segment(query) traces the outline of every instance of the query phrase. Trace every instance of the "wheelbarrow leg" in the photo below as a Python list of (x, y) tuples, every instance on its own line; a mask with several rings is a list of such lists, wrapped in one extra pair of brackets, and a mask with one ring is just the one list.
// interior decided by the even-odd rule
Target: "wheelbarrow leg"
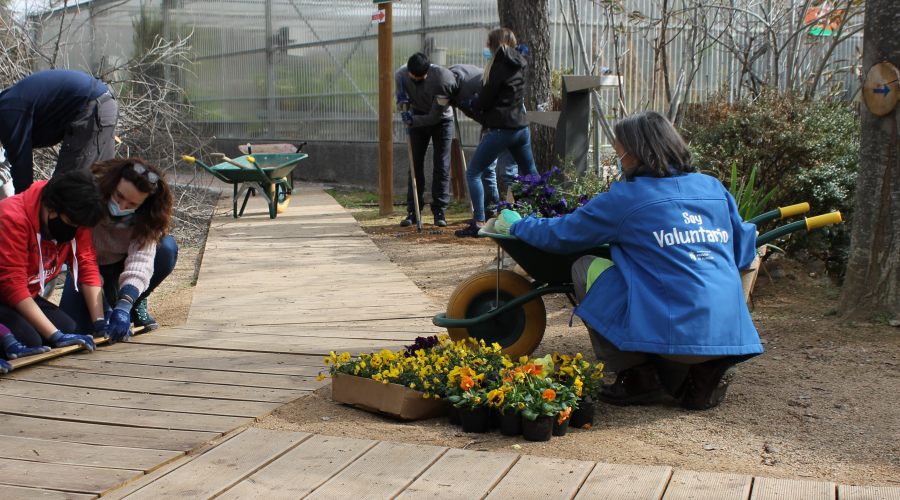
[(269, 201), (269, 211), (270, 219), (275, 219), (277, 216), (277, 184), (269, 184), (268, 190), (271, 194)]
[(236, 220), (239, 217), (238, 212), (237, 206), (238, 194), (238, 183), (233, 183), (233, 216)]
[(239, 215), (236, 217), (239, 217), (243, 215), (244, 211), (250, 196), (253, 190), (254, 189), (250, 188), (246, 190), (246, 191)]

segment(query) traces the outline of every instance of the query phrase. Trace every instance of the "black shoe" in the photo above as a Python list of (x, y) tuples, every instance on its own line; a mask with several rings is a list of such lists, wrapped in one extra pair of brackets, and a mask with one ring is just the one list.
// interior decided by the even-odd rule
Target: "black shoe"
[(402, 221), (401, 220), (400, 226), (403, 227), (408, 227), (408, 226), (416, 224), (417, 222), (416, 216), (414, 212), (409, 212), (407, 218)]
[(469, 226), (460, 230), (455, 231), (455, 235), (458, 237), (474, 237), (478, 238), (482, 236), (478, 235), (480, 228), (473, 220)]
[(650, 362), (616, 373), (616, 381), (612, 384), (604, 387), (596, 399), (612, 405), (624, 406), (654, 402), (663, 398), (666, 394), (665, 386), (662, 381), (656, 363)]
[(143, 328), (140, 333), (151, 331), (157, 329), (159, 326), (158, 322), (147, 313), (147, 299), (144, 298), (137, 301), (134, 305), (131, 311), (131, 319), (135, 330)]
[(445, 213), (444, 209), (433, 209), (434, 219), (434, 224), (439, 227), (446, 227), (447, 223), (445, 219)]
[(691, 366), (688, 377), (685, 393), (682, 399), (682, 407), (689, 410), (706, 410), (717, 406), (725, 399), (728, 386), (736, 377), (737, 371), (733, 357), (729, 356), (724, 358), (709, 361)]

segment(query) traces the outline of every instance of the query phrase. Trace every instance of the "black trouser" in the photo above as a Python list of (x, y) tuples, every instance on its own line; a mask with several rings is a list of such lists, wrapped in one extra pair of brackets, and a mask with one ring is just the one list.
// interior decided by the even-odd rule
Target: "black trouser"
[[(443, 209), (450, 203), (450, 172), (451, 142), (453, 135), (453, 120), (446, 120), (434, 125), (410, 128), (410, 138), (412, 153), (416, 176), (416, 183), (420, 211), (424, 208), (425, 177), (424, 171), (425, 155), (430, 141), (433, 147), (433, 172), (432, 195), (433, 200), (431, 204), (432, 211)], [(409, 213), (415, 213), (415, 204), (412, 189), (411, 177), (408, 183), (407, 208)]]
[[(30, 323), (12, 307), (0, 302), (0, 323), (8, 327), (16, 339), (27, 347), (34, 348), (44, 345), (44, 339)], [(41, 297), (33, 299), (44, 314), (58, 330), (64, 333), (74, 333), (76, 328), (75, 322), (55, 305)]]

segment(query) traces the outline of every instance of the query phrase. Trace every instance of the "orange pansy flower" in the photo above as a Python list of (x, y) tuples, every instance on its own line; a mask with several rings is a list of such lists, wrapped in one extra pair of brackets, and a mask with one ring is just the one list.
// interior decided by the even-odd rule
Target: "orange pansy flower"
[(461, 381), (460, 386), (463, 390), (467, 390), (475, 386), (473, 379), (467, 376), (464, 376)]
[(548, 388), (543, 392), (542, 397), (544, 399), (549, 402), (551, 402), (555, 399), (557, 395), (555, 391), (552, 389)]

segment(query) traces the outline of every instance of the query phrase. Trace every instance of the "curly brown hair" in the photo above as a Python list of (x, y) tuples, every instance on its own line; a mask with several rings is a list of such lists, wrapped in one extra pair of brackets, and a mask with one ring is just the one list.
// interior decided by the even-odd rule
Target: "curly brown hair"
[[(170, 224), (173, 202), (173, 197), (161, 171), (141, 158), (117, 158), (95, 163), (92, 168), (96, 183), (105, 203), (110, 200), (121, 179), (125, 179), (133, 183), (138, 190), (149, 195), (134, 213), (134, 231), (133, 238), (143, 248), (153, 241), (159, 242), (165, 234)], [(134, 168), (135, 164), (143, 165), (147, 172), (138, 174)], [(159, 179), (156, 183), (151, 183), (149, 173), (155, 174)]]

